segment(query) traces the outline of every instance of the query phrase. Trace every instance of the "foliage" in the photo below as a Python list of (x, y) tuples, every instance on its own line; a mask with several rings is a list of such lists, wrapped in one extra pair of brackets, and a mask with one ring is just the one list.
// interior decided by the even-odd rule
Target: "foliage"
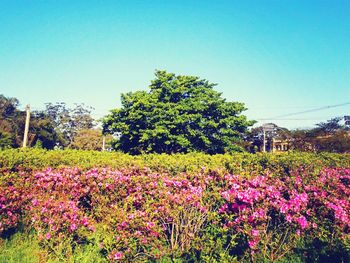
[[(32, 111), (31, 113), (28, 137), (28, 147), (31, 147), (39, 145), (46, 149), (52, 149), (57, 145), (66, 146), (71, 143), (77, 132), (83, 129), (91, 129), (94, 124), (91, 115), (91, 108), (86, 106), (83, 104), (76, 104), (74, 108), (69, 108), (63, 103), (52, 104), (47, 102), (45, 111)], [(17, 148), (22, 146), (26, 116), (26, 112), (19, 109), (18, 110), (19, 102), (16, 98), (8, 98), (0, 94), (0, 149), (7, 148)]]
[(214, 170), (220, 169), (230, 173), (246, 176), (257, 175), (267, 170), (282, 174), (287, 174), (296, 167), (308, 167), (308, 169), (318, 171), (324, 167), (350, 167), (350, 154), (345, 154), (325, 153), (319, 154), (290, 152), (283, 154), (260, 153), (256, 154), (242, 153), (210, 155), (201, 153), (179, 154), (168, 155), (164, 154), (151, 154), (132, 156), (118, 152), (76, 151), (78, 150), (60, 150), (50, 151), (38, 149), (9, 149), (0, 151), (0, 170), (9, 170), (16, 171), (24, 169), (27, 170), (36, 170), (48, 167), (71, 167), (73, 166), (85, 169), (96, 167), (109, 167), (118, 168), (147, 167), (156, 172), (167, 172), (175, 175), (182, 172), (197, 172), (203, 169)]
[(4, 131), (0, 131), (0, 149), (2, 149), (11, 148), (11, 147), (13, 144), (13, 140), (10, 133)]
[(63, 102), (59, 103), (46, 103), (46, 112), (51, 121), (55, 124), (55, 128), (57, 132), (61, 135), (62, 139), (62, 146), (67, 146), (72, 143), (75, 137), (79, 131), (93, 128), (94, 124), (94, 120), (91, 116), (91, 110), (94, 109), (83, 104), (75, 104), (75, 108), (70, 108)]
[(321, 243), (324, 249), (319, 253), (338, 254), (344, 259), (349, 245), (350, 215), (350, 170), (346, 168), (325, 168), (317, 172), (304, 168), (295, 168), (287, 174), (282, 174), (277, 171), (266, 171), (254, 176), (238, 176), (219, 170), (178, 173), (176, 177), (166, 172), (155, 172), (147, 168), (126, 168), (116, 169), (104, 168), (84, 170), (77, 168), (50, 169), (39, 171), (3, 172), (0, 183), (0, 215), (1, 231), (3, 235), (18, 228), (29, 230), (33, 228), (35, 241), (46, 254), (59, 260), (74, 260), (82, 251), (103, 261), (124, 261), (131, 262), (165, 260), (178, 261), (187, 260), (212, 262), (233, 261), (274, 262), (292, 257), (301, 251), (299, 258), (315, 259), (314, 251), (316, 242)]
[[(18, 109), (19, 101), (14, 98), (7, 98), (0, 94), (0, 148), (22, 147), (22, 143), (24, 130), (26, 113)], [(30, 147), (35, 145), (39, 140), (43, 148), (49, 149), (53, 149), (56, 143), (60, 141), (60, 139), (56, 131), (53, 123), (45, 112), (39, 111), (33, 111), (31, 114), (28, 137), (28, 146)]]
[[(228, 214), (227, 226), (243, 233), (247, 238), (247, 243), (250, 248), (252, 258), (261, 257), (271, 262), (278, 261), (297, 247), (299, 240), (306, 236), (310, 239), (324, 241), (335, 250), (340, 241), (349, 235), (350, 217), (350, 203), (348, 197), (350, 193), (349, 183), (350, 179), (350, 169), (324, 169), (318, 176), (317, 182), (304, 170), (296, 171), (289, 177), (278, 178), (267, 176), (259, 176), (249, 180), (236, 176), (228, 176), (229, 190), (222, 192), (222, 196), (227, 202), (220, 209), (221, 213)], [(332, 234), (334, 239), (329, 239)]]
[(318, 133), (322, 133), (327, 134), (332, 133), (338, 130), (343, 128), (343, 127), (340, 123), (340, 121), (344, 118), (340, 117), (336, 117), (326, 121), (328, 122), (323, 122), (316, 124), (317, 127), (313, 130)]
[(239, 149), (236, 145), (249, 126), (254, 123), (241, 114), (246, 109), (243, 103), (229, 102), (222, 98), (220, 93), (213, 89), (215, 85), (206, 80), (191, 76), (180, 76), (164, 71), (156, 71), (156, 77), (151, 83), (149, 92), (143, 91), (123, 94), (121, 98), (122, 102), (122, 108), (113, 110), (103, 121), (104, 133), (117, 133), (119, 137), (114, 148), (131, 154), (150, 153), (183, 153), (195, 151), (200, 151), (208, 153), (222, 153)]
[(29, 128), (29, 147), (32, 147), (36, 145), (38, 141), (42, 148), (49, 149), (53, 149), (57, 143), (62, 143), (63, 139), (57, 131), (54, 123), (45, 112), (39, 111), (35, 111), (31, 113), (31, 118)]
[(85, 244), (84, 246), (78, 245), (75, 248), (70, 258), (62, 257), (62, 255), (53, 254), (50, 250), (43, 246), (41, 242), (33, 232), (20, 231), (15, 234), (7, 239), (0, 239), (0, 262), (13, 263), (23, 262), (30, 263), (38, 263), (45, 262), (49, 263), (70, 262), (78, 262), (87, 263), (94, 262), (98, 263), (103, 262), (107, 262), (107, 260), (103, 259), (99, 253), (100, 249), (98, 245), (92, 244)]
[(350, 135), (349, 131), (341, 130), (337, 130), (339, 131), (334, 131), (332, 135), (321, 136), (316, 138), (315, 141), (315, 147), (316, 151), (320, 152), (324, 151), (335, 152), (340, 152), (338, 153), (346, 152), (350, 153)]
[(349, 152), (350, 146), (350, 132), (348, 128), (340, 124), (341, 118), (337, 117), (329, 120), (330, 121), (318, 123), (316, 128), (309, 130), (298, 130), (291, 132), (291, 139), (292, 148), (299, 150), (306, 151), (322, 152), (326, 151), (331, 152), (336, 152), (340, 153)]
[(15, 146), (18, 142), (19, 137), (18, 130), (18, 124), (17, 120), (20, 118), (20, 114), (17, 108), (19, 104), (18, 100), (15, 98), (8, 98), (3, 95), (0, 95), (0, 137), (1, 143), (0, 148), (6, 148)]
[(30, 234), (26, 234), (18, 232), (8, 240), (5, 239), (0, 241), (0, 262), (6, 262), (13, 263), (22, 262), (35, 263), (44, 262), (48, 262), (48, 254), (45, 250), (40, 247), (38, 239), (34, 235)]
[[(77, 131), (77, 132), (72, 142), (69, 146), (69, 148), (73, 149), (86, 150), (96, 150), (100, 151), (102, 150), (103, 140), (103, 135), (101, 130), (95, 129), (84, 129)], [(112, 140), (112, 136), (109, 135), (105, 136), (105, 149), (110, 148), (110, 145)]]
[[(340, 123), (343, 118), (337, 117), (324, 122), (318, 123), (314, 129), (298, 129), (289, 131), (288, 129), (279, 127), (271, 122), (270, 125), (274, 127), (273, 129), (265, 132), (266, 146), (266, 151), (272, 151), (272, 138), (284, 141), (288, 144), (290, 149), (294, 150), (312, 152), (329, 152), (344, 153), (349, 152), (350, 146), (350, 129)], [(262, 151), (263, 139), (263, 126), (252, 128), (249, 133), (245, 137), (246, 144), (245, 148), (251, 152)]]

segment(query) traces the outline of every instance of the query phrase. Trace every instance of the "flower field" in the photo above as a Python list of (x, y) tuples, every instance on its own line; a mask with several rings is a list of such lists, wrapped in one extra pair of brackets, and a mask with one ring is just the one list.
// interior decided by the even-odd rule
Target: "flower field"
[(65, 163), (62, 167), (56, 162), (52, 152), (38, 151), (5, 151), (1, 154), (0, 201), (0, 262), (15, 262), (12, 252), (26, 245), (35, 246), (23, 254), (23, 258), (28, 257), (29, 262), (159, 262), (307, 262), (324, 261), (339, 262), (349, 260), (350, 240), (350, 155), (329, 155), (295, 154), (279, 156), (265, 155), (218, 156), (196, 155), (168, 156), (149, 156), (135, 157), (117, 154), (119, 159), (110, 160), (114, 155), (78, 152), (60, 152), (71, 157), (71, 164)]

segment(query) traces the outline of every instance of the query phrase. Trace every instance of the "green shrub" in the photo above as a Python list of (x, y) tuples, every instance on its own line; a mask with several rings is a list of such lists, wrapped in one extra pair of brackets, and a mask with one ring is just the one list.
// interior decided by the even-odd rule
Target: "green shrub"
[(181, 172), (197, 172), (203, 169), (210, 170), (215, 170), (220, 169), (228, 172), (245, 176), (257, 175), (267, 170), (276, 173), (289, 173), (294, 167), (307, 167), (318, 171), (323, 167), (350, 167), (350, 154), (345, 154), (325, 153), (319, 154), (291, 152), (283, 154), (278, 154), (262, 153), (256, 154), (242, 153), (210, 155), (201, 153), (179, 154), (170, 155), (162, 154), (153, 154), (133, 156), (117, 152), (100, 152), (94, 151), (62, 150), (50, 151), (39, 149), (9, 149), (0, 151), (0, 171), (34, 170), (50, 167), (54, 168), (65, 167), (77, 167), (85, 169), (96, 167), (129, 168), (134, 167), (147, 167), (154, 171), (166, 171), (175, 175)]

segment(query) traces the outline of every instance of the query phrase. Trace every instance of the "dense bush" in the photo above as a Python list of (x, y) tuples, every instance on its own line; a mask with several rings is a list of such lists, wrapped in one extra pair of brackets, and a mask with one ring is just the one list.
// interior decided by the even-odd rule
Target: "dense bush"
[(303, 261), (316, 261), (324, 258), (329, 259), (347, 260), (350, 247), (350, 173), (349, 156), (332, 154), (318, 155), (293, 153), (284, 155), (250, 155), (246, 154), (209, 156), (201, 154), (166, 156), (168, 155), (147, 155), (135, 157), (117, 153), (66, 151), (9, 150), (1, 152), (0, 203), (0, 230), (2, 237), (0, 244), (0, 259), (10, 254), (8, 236), (16, 232), (15, 241), (21, 233), (36, 246), (34, 250), (41, 249), (40, 258), (62, 260), (83, 260), (85, 254), (97, 262), (114, 261), (186, 261), (223, 262), (242, 261), (269, 262), (298, 260)]
[(308, 167), (308, 169), (314, 169), (319, 171), (323, 167), (350, 167), (350, 154), (344, 154), (324, 153), (320, 154), (304, 153), (296, 153), (292, 152), (283, 154), (258, 154), (240, 153), (220, 155), (209, 155), (200, 153), (167, 155), (165, 154), (150, 154), (135, 156), (131, 156), (126, 154), (115, 152), (82, 151), (72, 150), (65, 150), (49, 151), (38, 149), (10, 149), (0, 151), (0, 169), (3, 171), (17, 171), (22, 169), (29, 170), (35, 170), (50, 167), (54, 168), (65, 167), (78, 167), (84, 169), (99, 167), (126, 168), (139, 167), (147, 167), (153, 171), (163, 172), (164, 171), (172, 173), (174, 175), (181, 172), (195, 172), (199, 171), (203, 168), (214, 170), (220, 169), (231, 173), (243, 175), (257, 175), (267, 169), (274, 172), (287, 173), (296, 167)]

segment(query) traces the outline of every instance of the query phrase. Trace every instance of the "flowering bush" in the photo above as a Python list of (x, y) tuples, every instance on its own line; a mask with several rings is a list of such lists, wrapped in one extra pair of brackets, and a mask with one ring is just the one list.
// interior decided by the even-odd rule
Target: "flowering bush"
[(349, 198), (350, 194), (350, 169), (323, 169), (317, 179), (301, 171), (289, 177), (278, 178), (271, 176), (260, 176), (248, 179), (237, 176), (228, 175), (224, 178), (228, 183), (228, 189), (220, 193), (226, 202), (219, 210), (226, 220), (225, 224), (227, 228), (231, 228), (235, 232), (240, 233), (245, 237), (252, 256), (256, 253), (260, 253), (263, 257), (273, 261), (280, 259), (296, 247), (299, 240), (305, 236), (312, 236), (320, 239), (324, 238), (325, 229), (331, 230), (334, 238), (342, 241), (350, 232), (350, 202)]
[(77, 168), (49, 168), (41, 171), (25, 171), (9, 176), (2, 176), (0, 187), (0, 233), (21, 224), (27, 229), (34, 229), (43, 246), (53, 250), (63, 244), (71, 247), (70, 251), (80, 245), (96, 245), (101, 256), (110, 261), (124, 261), (155, 260), (168, 257), (185, 257), (189, 260), (217, 261), (249, 258), (254, 261), (264, 260), (277, 261), (309, 246), (316, 240), (326, 245), (330, 250), (340, 249), (346, 250), (349, 245), (350, 221), (350, 168), (324, 168), (319, 173), (302, 168), (292, 170), (287, 173), (273, 172), (266, 170), (259, 175), (243, 176), (233, 175), (224, 170), (188, 172), (179, 173), (174, 177), (172, 173), (156, 171), (146, 168), (126, 168), (122, 169), (96, 168), (85, 170)]
[(20, 190), (15, 187), (11, 185), (0, 185), (0, 234), (7, 230), (17, 226), (21, 216), (23, 198), (22, 200), (22, 194)]

